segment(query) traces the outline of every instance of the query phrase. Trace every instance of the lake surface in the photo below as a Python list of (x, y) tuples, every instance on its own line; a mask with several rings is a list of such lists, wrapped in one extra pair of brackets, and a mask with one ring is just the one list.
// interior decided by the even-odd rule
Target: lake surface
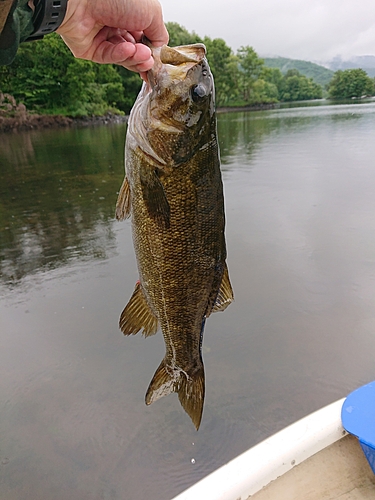
[(356, 105), (326, 106), (219, 115), (218, 123), (226, 201), (228, 264), (236, 300), (225, 312), (212, 315), (207, 321), (203, 344), (206, 379), (206, 398), (201, 427), (197, 433), (174, 394), (145, 407), (144, 396), (149, 383), (165, 352), (162, 334), (146, 339), (139, 335), (125, 338), (118, 329), (118, 317), (133, 290), (137, 275), (129, 221), (121, 223), (114, 221), (114, 207), (123, 176), (123, 149), (125, 125), (0, 135), (0, 497), (9, 500), (167, 500), (230, 459), (290, 423), (331, 402), (375, 378), (375, 102)]

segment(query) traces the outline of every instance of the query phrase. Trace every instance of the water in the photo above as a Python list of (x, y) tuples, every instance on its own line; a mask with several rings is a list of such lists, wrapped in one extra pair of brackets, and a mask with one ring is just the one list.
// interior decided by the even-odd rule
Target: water
[(146, 408), (143, 394), (164, 354), (163, 336), (125, 338), (117, 328), (118, 316), (131, 294), (137, 277), (129, 224), (113, 221), (114, 206), (123, 175), (124, 125), (85, 129), (35, 132), (0, 136), (0, 497), (9, 500), (104, 500), (167, 500), (230, 459), (291, 422), (343, 396), (355, 388), (375, 378), (375, 103), (284, 109), (253, 113), (233, 113), (218, 116), (227, 217), (228, 263), (236, 300), (225, 312), (212, 315), (207, 322), (203, 345), (207, 391), (201, 428), (197, 433), (174, 394)]

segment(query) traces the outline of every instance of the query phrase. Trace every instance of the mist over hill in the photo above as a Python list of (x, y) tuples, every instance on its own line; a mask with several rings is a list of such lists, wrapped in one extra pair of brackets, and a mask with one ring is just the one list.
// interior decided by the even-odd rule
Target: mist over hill
[(339, 70), (356, 69), (360, 68), (364, 70), (371, 77), (375, 77), (375, 56), (369, 55), (362, 56), (357, 56), (353, 57), (348, 60), (343, 60), (341, 56), (337, 56), (330, 61), (329, 60), (326, 64), (331, 70), (335, 71)]
[(300, 60), (291, 59), (282, 57), (263, 57), (266, 66), (274, 68), (279, 68), (284, 75), (288, 70), (292, 69), (296, 69), (303, 75), (309, 78), (311, 78), (317, 83), (324, 87), (329, 83), (332, 78), (334, 71), (318, 64), (306, 61)]

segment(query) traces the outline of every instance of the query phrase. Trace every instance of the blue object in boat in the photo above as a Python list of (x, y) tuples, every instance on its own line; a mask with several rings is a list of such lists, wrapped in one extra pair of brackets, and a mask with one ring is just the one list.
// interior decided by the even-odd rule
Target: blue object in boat
[(349, 394), (343, 404), (341, 414), (342, 423), (344, 428), (351, 434), (355, 435), (358, 439), (365, 455), (375, 475), (375, 381), (363, 386)]

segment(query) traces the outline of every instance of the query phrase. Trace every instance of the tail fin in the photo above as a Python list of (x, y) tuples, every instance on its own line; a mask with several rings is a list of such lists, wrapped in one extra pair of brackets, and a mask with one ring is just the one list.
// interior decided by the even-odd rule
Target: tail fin
[(156, 371), (147, 391), (145, 399), (146, 404), (149, 405), (160, 398), (173, 392), (177, 392), (181, 405), (190, 417), (197, 430), (199, 429), (203, 411), (205, 391), (205, 380), (203, 363), (200, 361), (199, 366), (194, 368), (188, 372), (166, 365), (164, 358), (160, 365)]

